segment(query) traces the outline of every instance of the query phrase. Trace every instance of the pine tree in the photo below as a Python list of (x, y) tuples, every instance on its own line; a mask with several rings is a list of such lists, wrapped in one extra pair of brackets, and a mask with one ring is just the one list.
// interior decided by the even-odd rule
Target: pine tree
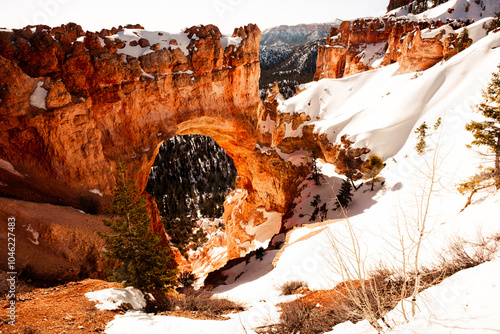
[(352, 187), (351, 183), (348, 179), (344, 179), (342, 184), (341, 187), (339, 194), (337, 196), (336, 209), (338, 209), (342, 207), (344, 209), (349, 205), (352, 200)]
[(499, 72), (493, 73), (491, 81), (483, 92), (483, 102), (475, 106), (475, 110), (483, 115), (487, 119), (481, 122), (472, 121), (466, 125), (466, 130), (472, 132), (474, 139), (471, 143), (471, 145), (480, 146), (485, 146), (492, 152), (494, 163), (494, 167), (492, 175), (495, 181), (496, 188), (500, 190), (500, 65), (498, 66)]
[(100, 234), (105, 242), (105, 250), (104, 254), (107, 258), (117, 260), (119, 265), (111, 271), (111, 279), (123, 283), (128, 286), (133, 286), (145, 292), (158, 293), (171, 289), (176, 284), (176, 264), (170, 255), (170, 249), (161, 245), (161, 238), (151, 231), (151, 221), (144, 197), (139, 195), (138, 189), (134, 181), (125, 178), (125, 167), (119, 164), (118, 168), (117, 179), (111, 211), (114, 216), (112, 220), (103, 220), (104, 224), (112, 229), (110, 234)]
[(459, 53), (460, 52), (463, 51), (471, 45), (473, 41), (469, 36), (469, 32), (467, 28), (468, 27), (464, 27), (458, 38), (457, 48)]
[(371, 154), (368, 161), (368, 166), (364, 171), (365, 174), (363, 178), (369, 181), (367, 182), (371, 184), (371, 191), (373, 191), (374, 185), (377, 182), (381, 182), (381, 180), (379, 176), (380, 171), (384, 168), (384, 164), (382, 159), (377, 155), (375, 154)]

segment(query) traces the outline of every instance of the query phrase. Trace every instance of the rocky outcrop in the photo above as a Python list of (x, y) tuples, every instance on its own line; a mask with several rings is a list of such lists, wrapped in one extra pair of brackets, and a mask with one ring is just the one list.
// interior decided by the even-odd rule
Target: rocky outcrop
[[(71, 206), (92, 213), (100, 213), (110, 200), (115, 182), (115, 172), (118, 161), (126, 164), (128, 177), (136, 180), (141, 190), (145, 188), (149, 173), (161, 143), (177, 134), (199, 134), (212, 137), (232, 158), (238, 171), (237, 190), (226, 200), (224, 217), (226, 225), (228, 258), (239, 257), (267, 242), (283, 228), (283, 221), (290, 213), (298, 187), (308, 174), (307, 150), (316, 152), (317, 156), (342, 168), (357, 169), (362, 163), (359, 151), (354, 154), (343, 144), (335, 146), (314, 132), (306, 114), (282, 114), (277, 111), (279, 92), (269, 92), (268, 99), (262, 104), (258, 92), (259, 66), (258, 53), (260, 32), (257, 26), (251, 25), (236, 29), (230, 38), (224, 36), (213, 25), (192, 27), (177, 35), (144, 31), (139, 26), (105, 30), (99, 33), (85, 32), (74, 23), (56, 28), (41, 26), (12, 31), (0, 30), (0, 194), (25, 200)], [(148, 206), (153, 219), (153, 230), (165, 236), (155, 202), (148, 196)], [(302, 152), (303, 157), (290, 158), (294, 152)]]
[(454, 53), (458, 35), (453, 30), (450, 26), (445, 26), (442, 22), (412, 21), (404, 17), (400, 18), (386, 16), (381, 18), (367, 19), (359, 19), (352, 21), (344, 21), (339, 28), (332, 28), (324, 46), (319, 47), (315, 81), (324, 78), (339, 78), (359, 73), (398, 62), (401, 68), (401, 73), (406, 73), (428, 69), (444, 58)]
[[(276, 154), (270, 156), (257, 149), (263, 110), (258, 90), (259, 67), (258, 54), (260, 31), (255, 25), (235, 29), (232, 38), (223, 37), (216, 26), (193, 27), (175, 36), (160, 32), (146, 32), (140, 29), (121, 29), (104, 30), (99, 33), (83, 32), (78, 25), (69, 24), (53, 29), (44, 26), (30, 27), (20, 30), (0, 32), (0, 194), (25, 200), (71, 206), (93, 213), (101, 212), (111, 198), (115, 182), (114, 175), (117, 162), (123, 162), (128, 168), (128, 177), (136, 180), (141, 190), (145, 187), (150, 169), (161, 143), (177, 134), (201, 134), (214, 138), (233, 159), (239, 174), (237, 189), (245, 194), (234, 207), (243, 210), (243, 214), (226, 212), (228, 227), (228, 242), (231, 256), (236, 256), (247, 250), (238, 246), (241, 240), (251, 239), (252, 230), (245, 229), (249, 217), (255, 217), (255, 225), (266, 223), (268, 215), (281, 216), (291, 206), (297, 187), (308, 172), (303, 166), (291, 167)], [(149, 204), (156, 231), (163, 234), (156, 208), (150, 197)]]
[[(103, 216), (98, 216), (86, 214), (73, 208), (8, 199), (0, 197), (0, 220), (5, 223), (0, 224), (0, 270), (9, 271), (16, 271), (21, 277), (38, 280), (61, 282), (89, 277), (106, 278), (106, 270), (111, 265), (104, 258), (101, 252), (104, 245), (103, 240), (98, 236), (98, 232), (109, 232), (102, 223)], [(8, 245), (14, 241), (7, 239), (13, 235), (15, 236), (14, 270), (8, 267), (7, 257), (9, 256)], [(14, 229), (8, 230), (7, 222), (10, 217)]]
[(415, 1), (413, 0), (390, 0), (387, 9), (389, 11), (400, 7), (405, 6)]

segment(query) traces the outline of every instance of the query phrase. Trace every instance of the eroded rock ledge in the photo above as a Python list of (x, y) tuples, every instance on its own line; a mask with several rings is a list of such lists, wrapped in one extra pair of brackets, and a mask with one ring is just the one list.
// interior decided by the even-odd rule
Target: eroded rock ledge
[(440, 21), (433, 22), (429, 21), (417, 21), (404, 17), (385, 16), (381, 18), (365, 19), (358, 19), (351, 21), (343, 21), (339, 28), (332, 28), (326, 40), (326, 45), (319, 46), (315, 80), (326, 78), (340, 78), (398, 62), (401, 68), (401, 73), (406, 73), (428, 69), (443, 59), (457, 53), (458, 34), (453, 32), (453, 28)]
[[(84, 32), (76, 23), (54, 28), (44, 26), (28, 27), (21, 30), (0, 30), (0, 194), (24, 200), (70, 206), (90, 212), (100, 212), (112, 196), (116, 166), (119, 161), (128, 166), (128, 176), (136, 180), (142, 191), (145, 187), (149, 172), (161, 143), (177, 134), (199, 134), (213, 137), (234, 160), (239, 175), (237, 189), (226, 202), (224, 216), (228, 238), (228, 258), (239, 257), (258, 245), (257, 235), (271, 236), (281, 230), (283, 220), (289, 214), (299, 186), (309, 172), (307, 165), (286, 160), (286, 155), (306, 148), (320, 152), (318, 156), (342, 169), (345, 165), (346, 151), (314, 133), (305, 115), (280, 115), (276, 108), (276, 91), (263, 104), (259, 97), (258, 84), (260, 72), (258, 54), (260, 31), (254, 24), (235, 29), (232, 37), (226, 37), (213, 25), (192, 27), (179, 34), (145, 31), (138, 25), (98, 32)], [(155, 232), (165, 235), (154, 201), (149, 197)], [(302, 125), (302, 132), (295, 136), (286, 133), (288, 129), (295, 130)]]

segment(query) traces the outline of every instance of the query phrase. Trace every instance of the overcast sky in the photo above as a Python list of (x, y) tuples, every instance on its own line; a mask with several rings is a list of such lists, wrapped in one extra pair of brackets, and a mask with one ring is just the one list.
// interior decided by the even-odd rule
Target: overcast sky
[(389, 0), (186, 0), (180, 1), (156, 0), (0, 0), (0, 27), (13, 28), (19, 28), (31, 24), (46, 24), (54, 26), (70, 22), (78, 23), (86, 30), (96, 31), (105, 28), (132, 23), (140, 23), (148, 30), (161, 30), (169, 32), (177, 32), (186, 27), (201, 24), (215, 24), (225, 33), (231, 33), (235, 27), (241, 26), (249, 23), (256, 23), (263, 29), (283, 24), (314, 23), (330, 22), (336, 18), (347, 19), (370, 16), (377, 16), (384, 13)]

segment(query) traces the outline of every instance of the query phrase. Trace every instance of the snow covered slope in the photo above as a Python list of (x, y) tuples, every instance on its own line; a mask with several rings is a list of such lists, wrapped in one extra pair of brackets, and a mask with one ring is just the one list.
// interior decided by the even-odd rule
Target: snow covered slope
[[(500, 234), (500, 193), (479, 192), (470, 206), (462, 212), (466, 199), (457, 192), (456, 184), (474, 174), (479, 164), (488, 165), (481, 155), (465, 147), (473, 138), (464, 128), (469, 121), (482, 119), (470, 107), (482, 101), (481, 92), (487, 85), (500, 62), (500, 33), (483, 34), (481, 21), (467, 27), (474, 37), (474, 44), (456, 56), (423, 72), (400, 75), (398, 64), (341, 79), (327, 79), (308, 84), (305, 91), (281, 104), (280, 111), (287, 113), (306, 113), (318, 132), (326, 134), (333, 143), (338, 142), (345, 133), (356, 147), (367, 147), (384, 159), (386, 166), (382, 171), (383, 185), (378, 184), (373, 192), (365, 185), (356, 192), (347, 212), (350, 218), (347, 222), (338, 211), (333, 211), (334, 195), (343, 179), (328, 165), (323, 165), (324, 181), (320, 187), (307, 184), (296, 204), (295, 215), (289, 219), (289, 227), (309, 223), (312, 197), (319, 194), (328, 207), (328, 220), (320, 224), (298, 227), (292, 230), (282, 251), (267, 251), (262, 261), (254, 258), (226, 272), (230, 279), (227, 285), (216, 288), (216, 295), (246, 302), (249, 309), (222, 322), (193, 320), (131, 312), (116, 318), (107, 329), (107, 333), (158, 333), (167, 329), (172, 333), (254, 333), (253, 328), (275, 321), (279, 316), (277, 304), (291, 298), (279, 296), (279, 286), (288, 280), (306, 281), (311, 289), (331, 288), (342, 281), (342, 276), (332, 268), (332, 244), (344, 245), (341, 252), (346, 261), (355, 261), (352, 251), (355, 247), (367, 271), (381, 263), (401, 267), (402, 255), (396, 251), (402, 240), (414, 236), (417, 230), (414, 219), (421, 215), (422, 202), (428, 195), (430, 200), (427, 226), (420, 257), (423, 264), (432, 264), (455, 236), (474, 241), (479, 230), (484, 237)], [(500, 332), (497, 276), (500, 269), (499, 261), (495, 260), (456, 274), (422, 294), (419, 313), (407, 324), (395, 327), (395, 333), (423, 333)], [(417, 137), (413, 131), (425, 121), (430, 126), (427, 150), (422, 157), (415, 152)], [(356, 325), (345, 323), (334, 327), (332, 333), (360, 333), (369, 330), (361, 322)], [(431, 193), (428, 170), (434, 163), (435, 182)], [(431, 127), (439, 118), (442, 124), (435, 130)], [(459, 5), (462, 1), (451, 1), (444, 5)], [(300, 135), (300, 128), (287, 135)], [(389, 318), (399, 322), (396, 313)], [(356, 237), (356, 246), (352, 242), (352, 234)], [(451, 290), (454, 300), (447, 299)]]
[(437, 6), (417, 15), (409, 14), (407, 5), (390, 11), (387, 15), (391, 15), (402, 16), (407, 15), (415, 17), (417, 19), (425, 19), (440, 20), (444, 22), (448, 19), (462, 19), (466, 18), (472, 20), (477, 21), (483, 18), (492, 17), (499, 9), (499, 2), (496, 0), (482, 0), (478, 1), (474, 0), (451, 0), (449, 1)]

